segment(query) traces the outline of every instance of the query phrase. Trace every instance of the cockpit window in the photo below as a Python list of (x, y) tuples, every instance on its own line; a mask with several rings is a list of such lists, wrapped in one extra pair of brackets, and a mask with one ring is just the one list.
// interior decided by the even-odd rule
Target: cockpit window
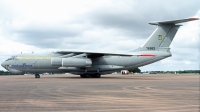
[(17, 56), (12, 56), (12, 57), (7, 59), (6, 61), (12, 60), (16, 60), (17, 58)]

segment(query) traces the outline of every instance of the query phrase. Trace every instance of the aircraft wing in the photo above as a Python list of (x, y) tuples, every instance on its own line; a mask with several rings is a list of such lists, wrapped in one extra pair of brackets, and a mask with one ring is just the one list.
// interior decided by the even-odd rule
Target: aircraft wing
[(64, 58), (69, 57), (85, 57), (92, 58), (96, 58), (104, 56), (156, 56), (153, 54), (145, 54), (141, 53), (143, 54), (139, 53), (115, 53), (101, 52), (89, 52), (91, 51), (87, 52), (72, 51), (58, 51), (54, 53), (56, 53), (62, 54), (62, 56), (60, 57)]
[(68, 57), (72, 57), (87, 56), (89, 58), (95, 58), (105, 56), (131, 56), (138, 55), (140, 54), (125, 53), (113, 53), (99, 52), (86, 52), (72, 51), (58, 51), (54, 53), (64, 54), (63, 55), (63, 57), (67, 56)]

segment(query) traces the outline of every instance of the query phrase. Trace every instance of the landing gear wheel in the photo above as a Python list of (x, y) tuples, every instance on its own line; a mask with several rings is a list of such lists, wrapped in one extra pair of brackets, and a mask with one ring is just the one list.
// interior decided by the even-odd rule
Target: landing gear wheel
[(93, 74), (92, 73), (91, 78), (100, 78), (101, 76), (101, 74), (97, 73)]
[(91, 76), (88, 74), (84, 74), (85, 79), (86, 78), (90, 78)]
[(101, 76), (101, 74), (97, 73), (95, 75), (96, 78), (100, 78)]
[(81, 78), (84, 78), (84, 75), (80, 75)]
[(35, 74), (35, 78), (40, 78), (40, 75), (39, 74)]
[(92, 73), (91, 78), (95, 78), (96, 77), (94, 73), (93, 75)]

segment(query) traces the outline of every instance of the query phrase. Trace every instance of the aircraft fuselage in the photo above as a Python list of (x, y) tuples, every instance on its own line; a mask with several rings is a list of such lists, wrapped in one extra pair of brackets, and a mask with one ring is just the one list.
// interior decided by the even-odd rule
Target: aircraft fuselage
[[(54, 73), (72, 73), (80, 75), (86, 73), (100, 73), (102, 74), (111, 73), (115, 71), (126, 69), (129, 69), (139, 67), (168, 57), (171, 56), (171, 52), (161, 52), (155, 51), (143, 52), (141, 51), (136, 53), (145, 54), (145, 55), (124, 56), (114, 56), (108, 55), (95, 58), (91, 59), (91, 63), (92, 62), (90, 66), (80, 66), (78, 67), (74, 65), (68, 66), (66, 66), (62, 65), (62, 60), (66, 58), (64, 57), (59, 58), (61, 59), (60, 65), (56, 65), (58, 66), (52, 64), (52, 59), (57, 58), (58, 58), (63, 55), (56, 53), (49, 53), (37, 54), (33, 53), (25, 54), (19, 54), (12, 57), (8, 59), (4, 62), (3, 61), (2, 66), (14, 74), (22, 74), (27, 72), (30, 73), (43, 73), (47, 72)], [(75, 57), (74, 60), (83, 59), (87, 59), (84, 57)], [(148, 55), (146, 54), (151, 54), (150, 53), (154, 55)], [(69, 58), (71, 57), (66, 57)]]

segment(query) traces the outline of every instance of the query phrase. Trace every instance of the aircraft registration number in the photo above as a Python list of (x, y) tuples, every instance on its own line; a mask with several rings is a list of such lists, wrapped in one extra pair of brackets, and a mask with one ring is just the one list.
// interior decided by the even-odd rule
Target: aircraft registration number
[(149, 50), (155, 50), (155, 47), (146, 47), (148, 51)]

